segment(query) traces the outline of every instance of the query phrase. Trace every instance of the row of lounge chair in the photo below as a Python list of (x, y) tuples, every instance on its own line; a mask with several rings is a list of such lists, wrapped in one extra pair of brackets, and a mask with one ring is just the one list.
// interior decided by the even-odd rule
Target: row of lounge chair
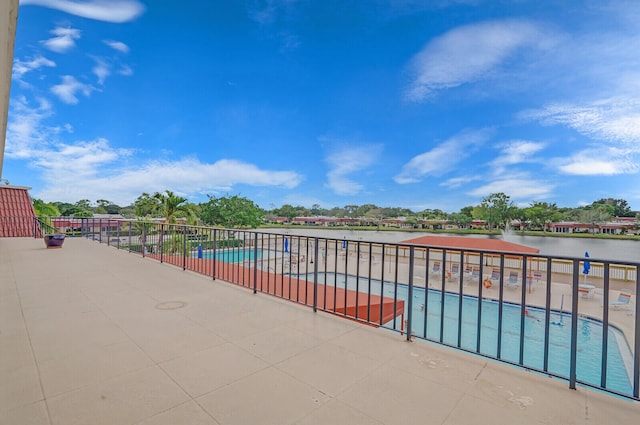
[[(609, 302), (613, 309), (625, 309), (629, 307), (632, 296), (632, 291), (627, 289), (622, 289), (619, 294), (617, 299)], [(467, 266), (464, 271), (464, 282), (480, 280), (480, 269), (477, 267)], [(505, 286), (509, 288), (517, 288), (521, 285), (521, 280), (517, 271), (510, 270), (508, 279), (504, 281)], [(450, 271), (445, 272), (447, 281), (454, 281), (459, 278), (460, 271), (460, 267), (458, 263), (452, 263)], [(528, 288), (532, 288), (533, 281), (540, 282), (542, 279), (542, 273), (535, 272), (531, 275), (526, 277), (525, 281)], [(494, 268), (489, 276), (485, 279), (497, 284), (500, 279), (500, 270)], [(431, 272), (432, 275), (441, 275), (443, 272), (440, 262), (434, 262)]]
[[(480, 268), (469, 265), (464, 269), (464, 281), (480, 280)], [(504, 281), (506, 287), (515, 288), (519, 287), (521, 283), (518, 271), (510, 271), (509, 274), (508, 279)], [(460, 267), (458, 263), (453, 263), (451, 266), (451, 270), (445, 272), (447, 280), (451, 281), (456, 279), (460, 273)], [(493, 268), (487, 279), (496, 284), (500, 281), (500, 270)], [(541, 273), (534, 273), (533, 275), (527, 276), (526, 281), (527, 286), (530, 288), (534, 279), (538, 282), (542, 279)], [(434, 262), (431, 272), (432, 275), (441, 275), (443, 272), (440, 262)]]

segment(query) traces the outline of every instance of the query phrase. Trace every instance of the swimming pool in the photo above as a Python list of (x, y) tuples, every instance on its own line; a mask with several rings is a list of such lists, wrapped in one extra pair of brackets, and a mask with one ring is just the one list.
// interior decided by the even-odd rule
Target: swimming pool
[[(412, 332), (416, 337), (437, 341), (442, 337), (442, 342), (454, 346), (458, 345), (458, 327), (460, 323), (460, 347), (476, 353), (478, 337), (478, 298), (473, 296), (462, 296), (462, 316), (459, 317), (459, 294), (445, 292), (443, 305), (442, 291), (413, 287)], [(520, 305), (503, 302), (502, 307), (501, 352), (498, 353), (499, 304), (496, 300), (482, 299), (479, 353), (519, 364), (520, 350), (520, 330), (522, 310)], [(600, 321), (586, 317), (578, 317), (577, 364), (576, 377), (580, 381), (600, 387), (603, 325)], [(633, 357), (631, 350), (622, 332), (610, 324), (608, 332), (606, 388), (625, 394), (632, 394), (631, 376)], [(550, 316), (549, 337), (548, 372), (569, 379), (571, 339), (571, 314), (553, 311)], [(542, 371), (544, 364), (545, 309), (527, 306), (525, 319), (523, 361), (524, 366)], [(362, 293), (369, 290), (374, 294), (405, 300), (405, 318), (408, 317), (408, 285), (385, 282), (361, 277), (357, 285)], [(355, 290), (357, 281), (355, 276), (336, 275), (332, 273), (319, 273), (318, 282), (340, 287)], [(387, 327), (394, 326), (391, 322), (383, 325)], [(441, 335), (441, 318), (444, 318)], [(307, 280), (313, 280), (311, 275), (307, 275)]]
[[(203, 252), (203, 259), (214, 259), (225, 262), (230, 263), (241, 263), (245, 261), (249, 261), (255, 258), (255, 253), (253, 248), (247, 248), (243, 249), (234, 249), (218, 250), (214, 252), (210, 251)], [(257, 258), (260, 259), (262, 258), (262, 252), (259, 248), (257, 251)], [(193, 257), (197, 257), (197, 254), (194, 254)]]

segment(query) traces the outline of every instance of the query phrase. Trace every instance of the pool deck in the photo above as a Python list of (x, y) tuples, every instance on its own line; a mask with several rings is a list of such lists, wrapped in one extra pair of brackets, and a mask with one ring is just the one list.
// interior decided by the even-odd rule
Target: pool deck
[(407, 423), (454, 424), (580, 424), (635, 423), (640, 415), (640, 403), (612, 397), (586, 388), (570, 390), (567, 383), (424, 342), (406, 342), (402, 336), (323, 313), (315, 313), (309, 308), (242, 288), (83, 239), (68, 238), (62, 249), (47, 250), (41, 239), (0, 238), (0, 424), (403, 424)]

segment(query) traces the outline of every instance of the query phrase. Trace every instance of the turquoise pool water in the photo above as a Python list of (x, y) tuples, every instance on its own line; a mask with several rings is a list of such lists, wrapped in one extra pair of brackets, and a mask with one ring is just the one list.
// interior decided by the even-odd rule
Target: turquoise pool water
[[(447, 344), (458, 345), (458, 324), (461, 323), (461, 347), (476, 352), (478, 332), (478, 297), (462, 296), (462, 316), (459, 317), (459, 294), (445, 292), (444, 305), (441, 291), (414, 288), (412, 319), (412, 333), (419, 337), (435, 340), (440, 340), (441, 316), (444, 308), (444, 318), (442, 340)], [(480, 352), (484, 354), (519, 363), (521, 305), (503, 303), (501, 341), (501, 352), (497, 353), (499, 302), (485, 299), (481, 301)], [(603, 326), (601, 322), (582, 316), (578, 320), (577, 363), (577, 380), (600, 386), (602, 343)], [(609, 325), (608, 334), (606, 387), (624, 394), (632, 395), (631, 373), (633, 356), (624, 336), (619, 329)], [(548, 371), (568, 379), (570, 363), (570, 336), (571, 316), (567, 313), (552, 312), (550, 316)], [(525, 318), (523, 364), (542, 371), (544, 364), (545, 313), (543, 309), (528, 306)], [(385, 282), (383, 289), (379, 280), (371, 280), (371, 293), (380, 295), (382, 288), (384, 296), (393, 297), (396, 290), (393, 283)], [(408, 286), (397, 285), (397, 298), (408, 301)], [(356, 276), (347, 276), (346, 288), (356, 290)], [(368, 278), (360, 278), (359, 289), (363, 293), (369, 290)], [(335, 273), (327, 273), (326, 283), (334, 286), (336, 279)], [(337, 287), (345, 287), (345, 275), (337, 275)], [(317, 282), (325, 283), (325, 275), (321, 272)], [(405, 318), (408, 318), (408, 302), (405, 302)]]
[[(253, 248), (249, 248), (245, 249), (218, 250), (215, 253), (210, 251), (203, 252), (203, 259), (214, 259), (222, 261), (229, 263), (241, 263), (247, 260), (253, 260), (255, 257), (255, 253)], [(262, 252), (259, 248), (257, 251), (258, 259), (262, 258)], [(197, 257), (197, 254), (193, 254), (192, 257)]]

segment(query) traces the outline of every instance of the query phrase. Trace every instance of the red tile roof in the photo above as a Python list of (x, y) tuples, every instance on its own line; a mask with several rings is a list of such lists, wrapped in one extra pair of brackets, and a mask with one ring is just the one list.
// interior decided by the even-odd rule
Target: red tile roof
[(496, 239), (489, 239), (466, 237), (444, 236), (424, 236), (403, 241), (403, 243), (429, 246), (439, 248), (467, 249), (525, 253), (538, 253), (540, 249)]
[(10, 186), (0, 185), (0, 237), (33, 237), (35, 232), (41, 237), (39, 226), (35, 228), (34, 223), (35, 213), (33, 208), (31, 199), (28, 192), (29, 188), (25, 187)]

